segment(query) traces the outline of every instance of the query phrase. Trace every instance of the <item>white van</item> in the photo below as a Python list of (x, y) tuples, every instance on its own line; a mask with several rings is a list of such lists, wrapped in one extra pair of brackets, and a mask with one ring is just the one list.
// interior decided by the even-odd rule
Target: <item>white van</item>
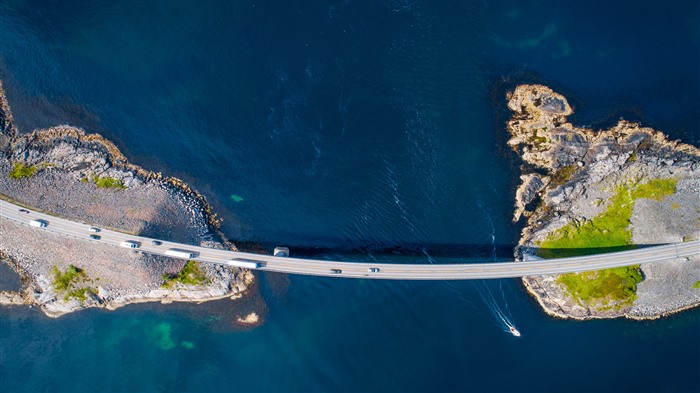
[(136, 249), (140, 247), (139, 243), (130, 240), (128, 241), (124, 241), (120, 243), (120, 246), (123, 247), (132, 249)]
[(47, 227), (48, 223), (47, 221), (39, 219), (35, 219), (37, 220), (31, 220), (29, 223), (29, 225), (34, 227), (43, 228)]

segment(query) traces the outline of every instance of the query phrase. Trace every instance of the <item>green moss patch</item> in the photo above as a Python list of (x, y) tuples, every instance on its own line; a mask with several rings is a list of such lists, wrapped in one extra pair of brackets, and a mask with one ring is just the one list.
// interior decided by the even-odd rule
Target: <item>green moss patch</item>
[(12, 170), (9, 172), (8, 176), (12, 179), (16, 179), (29, 178), (33, 177), (36, 173), (38, 168), (35, 166), (28, 166), (22, 163), (15, 163)]
[(123, 184), (121, 180), (113, 178), (107, 177), (95, 177), (94, 182), (98, 188), (104, 188), (123, 189), (127, 188)]
[(204, 273), (200, 268), (198, 263), (189, 259), (184, 267), (177, 274), (173, 275), (164, 274), (163, 277), (164, 282), (160, 285), (165, 288), (171, 288), (175, 283), (179, 283), (187, 285), (203, 285), (208, 283), (209, 281)]
[(695, 281), (692, 286), (692, 288), (696, 289), (700, 289), (700, 281)]
[(667, 196), (674, 194), (676, 191), (677, 179), (655, 179), (638, 186), (632, 191), (632, 199), (645, 198), (652, 199), (658, 201), (660, 201)]
[(551, 175), (551, 182), (556, 185), (560, 185), (565, 183), (570, 180), (577, 168), (575, 165), (570, 165), (563, 167), (559, 170)]
[[(529, 141), (534, 147), (539, 148), (542, 144), (550, 142), (548, 138), (544, 136), (538, 136), (538, 130), (539, 129), (535, 128), (529, 138)], [(546, 132), (547, 128), (546, 127), (542, 129), (542, 130)]]
[[(550, 234), (547, 239), (539, 244), (540, 248), (538, 255), (548, 258), (577, 256), (605, 252), (634, 247), (631, 242), (632, 233), (629, 227), (635, 199), (647, 198), (659, 201), (676, 191), (676, 179), (655, 179), (640, 185), (620, 185), (610, 200), (607, 210), (588, 221), (571, 223)], [(565, 286), (571, 295), (580, 302), (589, 306), (607, 306), (612, 302), (614, 307), (631, 303), (636, 297), (636, 284), (643, 280), (639, 265), (591, 272), (562, 274), (556, 280)]]

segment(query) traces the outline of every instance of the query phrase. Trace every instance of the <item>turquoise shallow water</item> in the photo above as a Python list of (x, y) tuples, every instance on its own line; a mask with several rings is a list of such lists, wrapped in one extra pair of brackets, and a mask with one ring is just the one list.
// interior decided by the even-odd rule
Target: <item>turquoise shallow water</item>
[[(140, 2), (9, 2), (0, 4), (0, 72), (21, 130), (69, 123), (113, 139), (133, 162), (182, 178), (206, 195), (224, 219), (224, 229), (233, 239), (288, 245), (298, 254), (346, 259), (371, 258), (420, 263), (471, 262), (509, 259), (521, 227), (510, 223), (519, 162), (505, 146), (505, 91), (520, 82), (546, 83), (568, 96), (577, 109), (572, 121), (597, 127), (612, 124), (620, 117), (644, 122), (686, 142), (699, 144), (700, 62), (700, 7), (691, 1), (661, 8), (655, 3), (467, 2), (442, 4), (414, 1), (362, 2)], [(227, 301), (204, 305), (139, 305), (112, 312), (92, 310), (51, 321), (33, 310), (0, 309), (0, 387), (2, 391), (467, 391), (700, 391), (699, 313), (695, 311), (658, 322), (596, 321), (583, 324), (546, 318), (515, 280), (447, 283), (382, 282), (263, 276), (261, 283), (268, 310), (265, 325), (247, 332), (232, 325), (238, 306)], [(493, 313), (494, 304), (511, 318), (524, 334), (519, 340), (507, 334)]]

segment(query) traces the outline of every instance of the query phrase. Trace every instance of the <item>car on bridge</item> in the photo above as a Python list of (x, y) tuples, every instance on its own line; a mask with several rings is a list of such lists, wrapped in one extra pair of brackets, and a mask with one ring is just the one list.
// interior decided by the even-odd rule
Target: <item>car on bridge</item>
[(380, 271), (380, 269), (378, 268), (368, 268), (368, 272), (372, 273), (376, 273)]
[(334, 274), (341, 274), (342, 272), (342, 270), (340, 269), (330, 269), (330, 272)]

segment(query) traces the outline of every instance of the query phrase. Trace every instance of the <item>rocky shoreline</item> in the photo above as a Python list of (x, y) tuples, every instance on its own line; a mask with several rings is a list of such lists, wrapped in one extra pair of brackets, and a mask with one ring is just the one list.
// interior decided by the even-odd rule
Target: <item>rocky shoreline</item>
[[(237, 250), (218, 229), (220, 222), (203, 196), (178, 179), (149, 171), (130, 163), (113, 143), (96, 134), (88, 134), (78, 128), (61, 126), (38, 130), (23, 135), (15, 126), (7, 99), (0, 83), (0, 196), (13, 202), (52, 214), (120, 231), (196, 245)], [(198, 267), (206, 279), (197, 285), (178, 283), (167, 288), (162, 286), (164, 277), (177, 274), (185, 265), (185, 261), (135, 252), (117, 251), (111, 246), (94, 243), (88, 248), (84, 239), (67, 239), (46, 233), (40, 233), (6, 220), (0, 220), (0, 259), (6, 262), (20, 275), (25, 289), (21, 292), (0, 292), (0, 304), (12, 305), (23, 304), (38, 305), (46, 315), (53, 317), (90, 307), (99, 307), (112, 310), (131, 303), (187, 301), (198, 302), (226, 298), (238, 298), (253, 284), (254, 276), (249, 270), (202, 264)], [(53, 284), (56, 269), (64, 271), (72, 266), (79, 267), (85, 288), (90, 288), (86, 297), (68, 296), (57, 290)], [(9, 176), (19, 163), (32, 170), (31, 175), (16, 180)]]
[[(700, 150), (693, 146), (670, 140), (661, 132), (622, 120), (610, 129), (597, 131), (574, 126), (566, 121), (573, 111), (565, 97), (542, 85), (521, 85), (508, 94), (508, 107), (514, 113), (507, 125), (511, 137), (508, 143), (523, 159), (521, 181), (516, 193), (514, 222), (524, 217), (527, 221), (516, 250), (516, 258), (523, 259), (523, 254), (534, 255), (568, 250), (546, 250), (547, 244), (566, 244), (567, 236), (591, 236), (604, 243), (609, 236), (611, 245), (650, 245), (696, 240), (700, 232)], [(625, 302), (603, 297), (592, 302), (582, 301), (559, 276), (532, 276), (523, 278), (524, 285), (547, 313), (555, 317), (581, 319), (626, 317), (632, 319), (654, 319), (700, 305), (700, 290), (696, 288), (700, 275), (700, 257), (693, 257), (641, 265), (643, 280), (636, 285), (636, 294)], [(606, 227), (614, 218), (619, 220), (627, 208), (631, 212), (621, 228)], [(612, 240), (615, 235), (630, 240), (617, 244)]]

